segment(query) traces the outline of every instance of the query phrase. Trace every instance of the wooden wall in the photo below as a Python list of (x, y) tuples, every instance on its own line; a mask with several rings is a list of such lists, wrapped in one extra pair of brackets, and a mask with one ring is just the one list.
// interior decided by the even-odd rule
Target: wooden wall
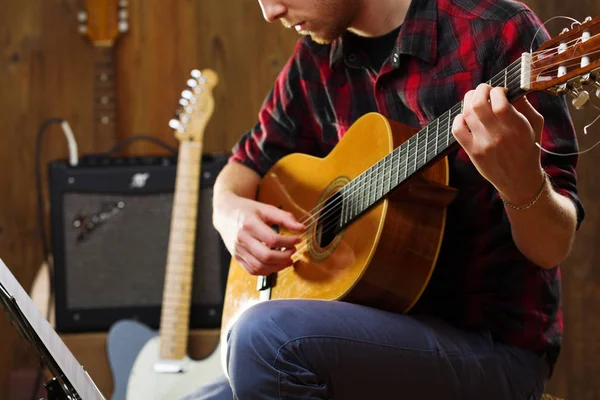
[[(228, 151), (243, 130), (255, 123), (256, 112), (279, 69), (286, 60), (296, 40), (295, 33), (264, 22), (256, 0), (130, 0), (130, 31), (120, 38), (115, 48), (117, 71), (119, 115), (118, 138), (122, 139), (139, 134), (150, 134), (177, 145), (167, 124), (174, 113), (180, 93), (192, 68), (215, 68), (221, 81), (215, 90), (216, 110), (206, 132), (205, 151)], [(82, 154), (105, 149), (94, 148), (91, 133), (92, 128), (93, 48), (78, 34), (76, 16), (82, 2), (74, 0), (0, 0), (0, 96), (0, 166), (0, 256), (27, 290), (43, 258), (36, 215), (34, 152), (37, 129), (46, 118), (55, 116), (67, 119), (71, 124)], [(587, 216), (572, 254), (564, 265), (565, 340), (564, 351), (549, 389), (554, 394), (577, 400), (600, 398), (600, 386), (597, 381), (600, 371), (600, 341), (596, 334), (600, 329), (600, 319), (596, 312), (600, 307), (600, 255), (596, 252), (598, 240), (596, 232), (600, 221), (595, 203), (600, 199), (600, 182), (594, 160), (600, 148), (581, 158), (579, 169), (581, 197), (587, 207)], [(31, 355), (10, 327), (5, 317), (0, 316), (0, 393), (6, 393), (10, 371), (30, 363)], [(594, 0), (527, 0), (528, 4), (544, 19), (557, 15), (567, 15), (580, 19), (588, 15), (600, 15), (600, 5)], [(43, 143), (42, 161), (66, 157), (66, 147), (60, 128), (52, 128)], [(600, 122), (584, 137), (583, 126), (597, 115), (593, 112), (573, 112), (583, 148), (588, 148), (599, 139)], [(139, 142), (127, 148), (126, 153), (137, 154), (163, 153), (161, 149), (149, 143)]]

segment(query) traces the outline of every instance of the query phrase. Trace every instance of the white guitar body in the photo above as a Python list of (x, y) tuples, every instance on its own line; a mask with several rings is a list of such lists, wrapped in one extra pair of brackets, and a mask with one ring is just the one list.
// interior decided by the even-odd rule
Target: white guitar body
[[(175, 362), (168, 360), (163, 362), (159, 357), (160, 347), (160, 337), (156, 336), (146, 343), (135, 362), (128, 382), (126, 400), (172, 400), (179, 399), (205, 385), (214, 381), (223, 374), (221, 366), (221, 355), (220, 342), (209, 357), (198, 361), (192, 360), (188, 357)], [(155, 366), (161, 366), (163, 371), (157, 371)]]

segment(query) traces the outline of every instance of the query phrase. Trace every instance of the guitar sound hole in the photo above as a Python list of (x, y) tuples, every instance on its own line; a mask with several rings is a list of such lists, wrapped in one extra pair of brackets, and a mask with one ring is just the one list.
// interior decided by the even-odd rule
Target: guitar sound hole
[(341, 216), (341, 205), (339, 193), (336, 193), (326, 201), (319, 215), (316, 228), (316, 241), (320, 248), (326, 247), (333, 242), (339, 232)]

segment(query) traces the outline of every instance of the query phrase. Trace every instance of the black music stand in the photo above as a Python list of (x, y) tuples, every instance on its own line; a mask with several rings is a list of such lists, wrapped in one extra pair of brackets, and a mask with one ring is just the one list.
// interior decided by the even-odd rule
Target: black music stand
[(0, 259), (0, 304), (6, 311), (13, 324), (17, 329), (21, 336), (25, 338), (33, 348), (41, 366), (47, 368), (53, 377), (44, 384), (47, 392), (47, 400), (105, 400), (89, 375), (80, 365), (76, 365), (76, 360), (50, 325), (36, 307), (33, 302)]

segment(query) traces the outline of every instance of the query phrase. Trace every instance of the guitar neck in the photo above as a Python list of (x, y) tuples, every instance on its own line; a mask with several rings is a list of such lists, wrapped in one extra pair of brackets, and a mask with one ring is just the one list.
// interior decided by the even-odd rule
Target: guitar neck
[[(458, 145), (452, 133), (452, 125), (455, 118), (463, 112), (463, 105), (461, 101), (429, 124), (378, 162), (347, 184), (340, 192), (342, 207), (340, 218), (336, 229), (337, 233), (341, 231), (368, 210), (377, 204), (404, 182), (454, 149)], [(525, 94), (529, 86), (528, 80), (531, 56), (525, 54), (504, 70), (496, 75), (487, 83), (494, 87), (504, 87), (508, 89), (507, 96), (510, 101), (514, 101)]]
[(108, 150), (117, 143), (116, 127), (117, 107), (116, 101), (115, 60), (112, 46), (95, 46), (95, 53), (94, 76), (94, 92), (93, 97), (94, 101), (93, 114), (93, 142), (95, 151), (99, 152), (103, 152)]
[(187, 353), (187, 345), (189, 329), (189, 317), (191, 301), (195, 248), (198, 204), (198, 194), (200, 181), (202, 150), (202, 143), (191, 141), (183, 141), (180, 146), (170, 232), (160, 328), (160, 354), (162, 359), (182, 359)]

